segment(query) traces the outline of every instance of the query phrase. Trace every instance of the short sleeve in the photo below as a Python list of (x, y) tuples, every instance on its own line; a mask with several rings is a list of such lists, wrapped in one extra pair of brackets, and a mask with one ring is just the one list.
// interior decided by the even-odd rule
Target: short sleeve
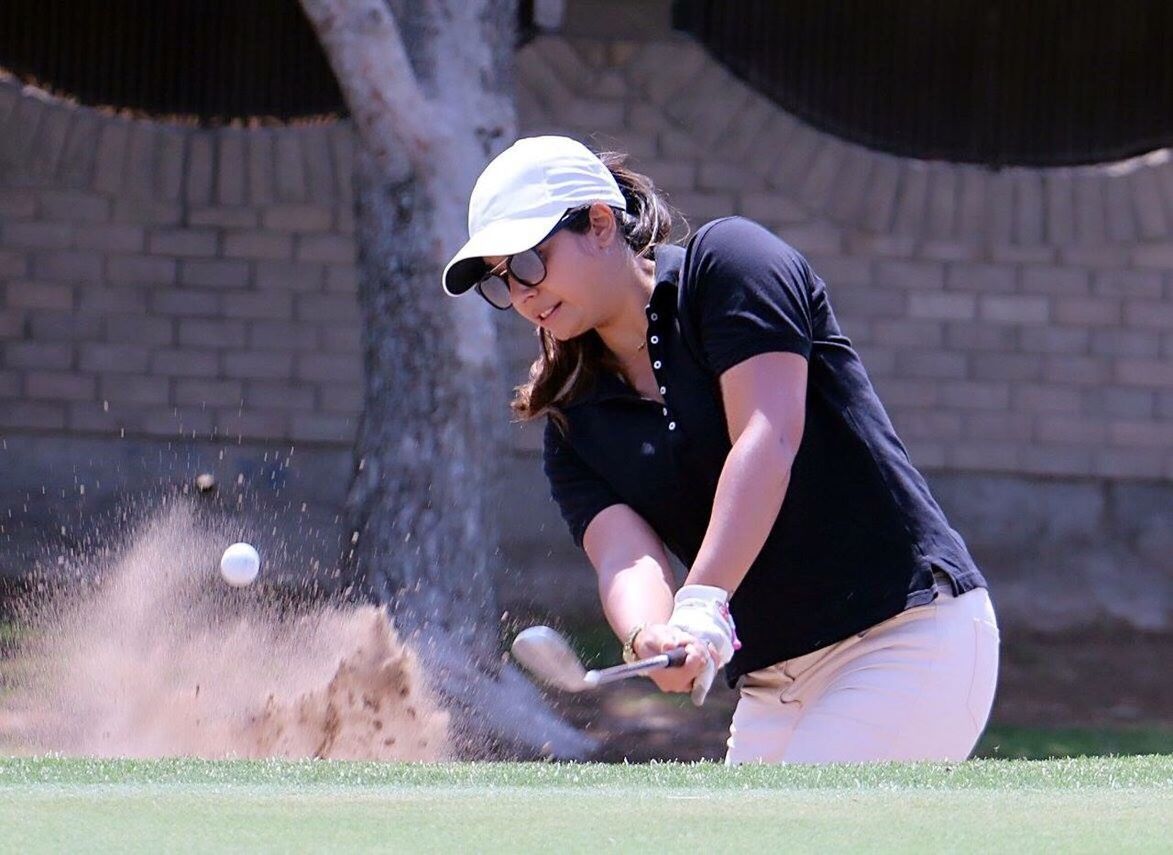
[(558, 506), (576, 545), (582, 548), (585, 531), (596, 515), (609, 506), (623, 503), (607, 483), (584, 462), (562, 435), (556, 424), (551, 420), (547, 420), (544, 438), (543, 467), (550, 485), (552, 498)]
[(801, 255), (778, 237), (750, 220), (735, 217), (716, 221), (699, 231), (689, 248), (683, 276), (684, 307), (692, 323), (702, 353), (709, 366), (718, 376), (738, 363), (765, 352), (784, 351), (810, 358), (814, 333), (812, 310), (813, 275)]

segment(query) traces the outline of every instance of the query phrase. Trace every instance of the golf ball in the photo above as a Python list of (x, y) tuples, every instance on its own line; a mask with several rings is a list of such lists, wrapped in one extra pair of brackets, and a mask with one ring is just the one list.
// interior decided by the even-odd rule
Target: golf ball
[(248, 585), (255, 580), (259, 572), (260, 560), (259, 554), (253, 546), (244, 542), (239, 542), (233, 544), (226, 549), (220, 561), (220, 569), (223, 577), (231, 586), (240, 587)]

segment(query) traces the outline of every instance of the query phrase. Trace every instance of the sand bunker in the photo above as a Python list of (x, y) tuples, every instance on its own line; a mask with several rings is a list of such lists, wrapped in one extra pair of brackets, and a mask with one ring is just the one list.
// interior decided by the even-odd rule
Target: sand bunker
[(28, 604), (29, 640), (16, 652), (13, 690), (0, 697), (0, 745), (7, 751), (129, 757), (309, 757), (387, 760), (439, 760), (448, 756), (448, 715), (439, 709), (423, 681), (413, 652), (402, 645), (384, 612), (374, 607), (318, 606), (285, 613), (261, 602), (253, 589), (229, 589), (215, 569), (223, 548), (241, 535), (201, 523), (187, 501), (175, 500), (131, 536), (126, 547), (103, 566), (83, 566), (81, 576), (99, 578), (93, 588), (76, 587)]

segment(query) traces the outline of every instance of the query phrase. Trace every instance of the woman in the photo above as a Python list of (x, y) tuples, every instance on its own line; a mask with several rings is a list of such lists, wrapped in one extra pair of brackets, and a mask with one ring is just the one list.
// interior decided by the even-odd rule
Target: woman
[[(901, 446), (849, 340), (840, 333), (825, 286), (799, 254), (768, 231), (742, 217), (721, 219), (702, 227), (684, 248), (668, 244), (671, 216), (649, 180), (565, 137), (538, 137), (518, 141), (486, 167), (471, 194), (469, 241), (444, 269), (444, 288), (454, 296), (474, 288), (497, 309), (512, 308), (538, 328), (542, 351), (512, 405), (520, 419), (546, 418), (544, 465), (555, 502), (597, 572), (602, 605), (630, 660), (685, 646), (685, 665), (652, 676), (664, 692), (691, 691), (699, 704), (718, 667), (740, 692), (728, 743), (727, 763), (965, 759), (989, 717), (996, 677), (999, 635), (983, 578)], [(676, 591), (668, 551), (690, 568)]]

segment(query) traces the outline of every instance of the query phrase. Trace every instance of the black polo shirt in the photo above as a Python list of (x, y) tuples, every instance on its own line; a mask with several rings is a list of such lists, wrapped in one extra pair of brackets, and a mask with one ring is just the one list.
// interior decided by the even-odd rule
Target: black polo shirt
[(741, 675), (834, 643), (934, 597), (933, 568), (950, 576), (955, 594), (986, 585), (959, 535), (952, 530), (897, 437), (857, 355), (835, 320), (825, 285), (799, 253), (770, 232), (746, 219), (734, 217), (707, 223), (684, 248), (666, 245), (656, 248), (656, 284), (649, 304), (647, 349), (665, 404), (644, 398), (618, 376), (605, 375), (591, 391), (563, 408), (569, 425), (565, 437), (551, 420), (545, 430), (544, 468), (554, 497), (578, 546), (591, 519), (610, 504), (627, 504), (645, 519), (686, 567), (694, 561), (709, 523), (718, 478), (731, 447), (718, 381), (723, 371), (760, 353), (779, 351), (798, 354), (808, 360), (805, 424), (782, 507), (761, 551), (730, 602), (742, 646), (725, 670), (731, 686)]

